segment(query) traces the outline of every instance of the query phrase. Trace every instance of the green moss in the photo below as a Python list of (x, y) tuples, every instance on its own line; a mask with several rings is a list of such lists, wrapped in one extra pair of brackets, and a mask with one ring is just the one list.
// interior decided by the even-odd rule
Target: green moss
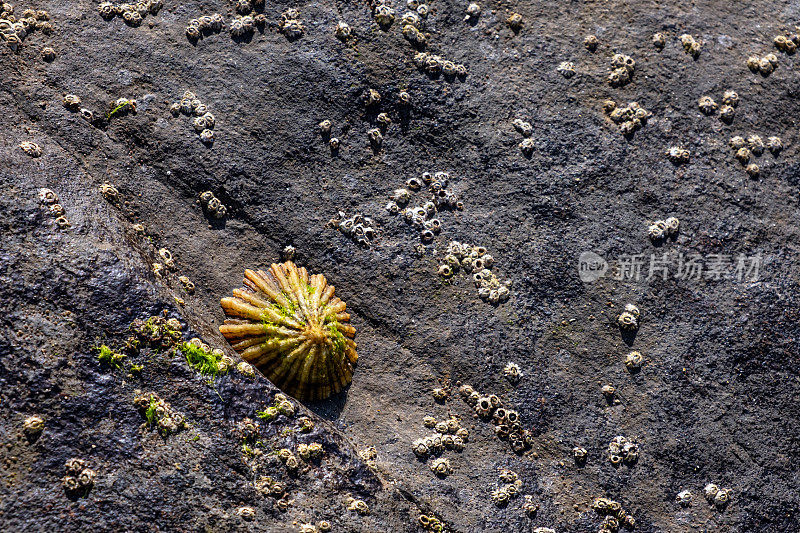
[(220, 363), (221, 357), (213, 352), (203, 350), (202, 348), (188, 342), (184, 342), (179, 345), (179, 349), (183, 352), (190, 367), (201, 374), (215, 377), (227, 372), (227, 369), (221, 371)]
[(143, 370), (144, 366), (140, 364), (132, 364), (130, 368), (130, 372), (133, 373), (139, 373)]
[(152, 427), (157, 421), (156, 409), (159, 403), (155, 396), (151, 396), (149, 405), (145, 412), (145, 419), (146, 417), (148, 427)]
[(108, 365), (118, 369), (122, 367), (122, 361), (126, 356), (122, 354), (115, 352), (105, 344), (103, 344), (98, 349), (98, 359), (101, 364), (108, 364)]
[(268, 407), (262, 411), (257, 411), (256, 416), (261, 419), (265, 420), (268, 422), (272, 421), (273, 419), (277, 417), (279, 413), (276, 407)]

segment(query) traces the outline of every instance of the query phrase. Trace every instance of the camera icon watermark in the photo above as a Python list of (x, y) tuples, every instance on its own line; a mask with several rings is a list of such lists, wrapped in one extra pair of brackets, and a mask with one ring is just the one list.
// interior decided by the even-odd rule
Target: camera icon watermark
[(585, 283), (590, 283), (596, 281), (605, 275), (608, 269), (608, 264), (606, 260), (594, 252), (586, 251), (579, 256), (578, 269), (580, 279)]

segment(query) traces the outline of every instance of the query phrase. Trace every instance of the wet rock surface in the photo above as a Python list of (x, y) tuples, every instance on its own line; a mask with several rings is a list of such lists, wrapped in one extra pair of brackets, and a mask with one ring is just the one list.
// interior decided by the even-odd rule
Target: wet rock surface
[[(223, 2), (170, 2), (136, 28), (99, 16), (96, 2), (15, 4), (17, 17), (28, 7), (48, 10), (55, 32), (29, 34), (16, 53), (0, 42), (0, 183), (0, 303), (3, 313), (0, 341), (0, 522), (4, 530), (188, 530), (296, 531), (303, 524), (328, 520), (336, 531), (419, 531), (418, 515), (436, 515), (453, 531), (597, 531), (603, 519), (591, 506), (599, 496), (618, 501), (636, 521), (635, 531), (791, 531), (800, 529), (796, 475), (800, 436), (797, 187), (797, 56), (776, 51), (771, 41), (799, 19), (797, 6), (760, 2), (737, 5), (585, 3), (557, 9), (550, 5), (482, 4), (480, 15), (464, 21), (467, 4), (433, 4), (422, 29), (429, 34), (427, 51), (469, 68), (466, 77), (428, 76), (414, 65), (415, 50), (402, 34), (402, 4), (393, 25), (380, 29), (366, 3), (266, 4), (267, 25), (240, 39), (223, 30), (192, 43), (184, 32), (190, 19), (219, 12), (229, 21), (234, 7)], [(268, 423), (256, 417), (280, 392), (261, 376), (251, 379), (234, 370), (215, 378), (194, 372), (179, 350), (143, 347), (117, 368), (99, 363), (94, 346), (122, 347), (134, 320), (163, 315), (181, 321), (183, 341), (196, 336), (238, 361), (217, 330), (224, 317), (218, 300), (240, 285), (243, 270), (279, 261), (286, 245), (296, 247), (295, 262), (327, 277), (351, 311), (360, 360), (348, 391)], [(383, 209), (393, 192), (413, 177), (444, 170), (464, 209), (440, 210), (441, 232), (423, 245), (419, 229)], [(452, 240), (488, 248), (496, 276), (513, 281), (508, 302), (494, 306), (479, 298), (469, 273), (445, 280), (436, 273)], [(531, 447), (516, 454), (461, 397), (457, 385), (466, 383), (515, 410), (532, 437)], [(443, 421), (453, 414), (470, 433), (462, 452), (443, 451), (453, 473), (438, 478), (412, 450), (412, 442), (436, 431), (423, 425), (426, 414)], [(187, 429), (164, 437), (132, 403), (138, 391), (155, 393), (186, 417)], [(783, 151), (752, 157), (761, 173), (750, 176), (727, 143), (733, 135), (782, 138)], [(215, 115), (214, 144), (202, 143), (189, 117), (169, 112), (188, 89)], [(341, 211), (371, 218), (376, 235), (365, 248), (327, 223)], [(622, 107), (635, 101), (652, 115), (627, 138), (602, 107), (609, 98)], [(64, 491), (65, 462), (81, 457), (97, 476), (85, 495)], [(324, 456), (290, 473), (273, 451), (321, 442)], [(740, 95), (731, 124), (702, 113), (696, 103), (707, 94), (720, 101), (728, 89)], [(519, 473), (520, 495), (501, 508), (491, 501), (501, 468)], [(629, 83), (613, 88), (607, 81), (614, 53), (629, 55), (637, 62)], [(579, 257), (590, 250), (609, 262), (607, 274), (591, 283), (580, 280)], [(619, 434), (638, 444), (638, 461), (613, 466), (608, 445)], [(278, 31), (282, 12), (297, 6), (305, 32), (292, 41)], [(649, 224), (673, 216), (680, 219), (680, 232), (658, 242), (647, 237)], [(56, 192), (70, 226), (62, 228), (38, 195), (43, 186)], [(287, 508), (255, 488), (264, 475), (285, 484)], [(767, 76), (748, 71), (747, 57), (776, 53), (779, 66)], [(705, 270), (697, 277), (676, 276), (679, 254), (700, 256)], [(623, 335), (616, 320), (628, 302), (641, 309), (637, 330)], [(713, 482), (732, 491), (726, 507), (707, 503), (702, 488)], [(259, 422), (259, 443), (242, 441), (233, 428), (246, 417)], [(621, 275), (619, 258), (643, 255), (640, 279)], [(136, 99), (136, 112), (108, 117), (109, 104), (122, 97)], [(199, 198), (208, 190), (228, 209), (224, 217), (213, 216)], [(759, 258), (759, 271), (736, 278), (738, 255)], [(33, 414), (45, 420), (41, 436), (29, 440), (22, 425)], [(689, 161), (675, 166), (664, 154), (673, 145), (692, 151)], [(686, 32), (703, 44), (696, 58), (685, 52), (678, 37)], [(64, 94), (77, 94), (92, 120), (63, 106)], [(727, 257), (729, 278), (707, 275), (715, 256)], [(175, 268), (152, 272), (162, 247), (171, 251)], [(669, 277), (647, 271), (664, 254), (671, 254)], [(317, 125), (327, 119), (340, 146), (334, 151)], [(630, 372), (624, 359), (634, 349), (642, 354), (641, 370)], [(366, 501), (369, 515), (348, 510), (347, 496)], [(519, 364), (522, 376), (513, 383), (502, 372), (509, 361)], [(42, 156), (31, 157), (18, 147), (25, 140), (39, 144)], [(355, 36), (343, 42), (333, 34), (342, 19)], [(425, 187), (411, 194), (411, 205), (422, 205), (430, 194)], [(311, 434), (296, 429), (302, 414), (315, 420)], [(524, 17), (517, 33), (505, 23), (511, 11)], [(518, 117), (533, 126), (527, 138), (512, 125)], [(523, 512), (524, 494), (540, 507), (532, 516)], [(695, 495), (686, 508), (674, 499), (684, 489)], [(117, 188), (118, 200), (99, 192), (105, 181)], [(373, 88), (381, 101), (366, 107), (363, 96)], [(566, 78), (556, 69), (572, 61), (576, 74)], [(651, 44), (656, 31), (666, 36), (663, 51)], [(599, 40), (593, 53), (582, 44), (589, 33)], [(57, 51), (52, 63), (40, 58), (45, 45)], [(585, 463), (575, 464), (574, 447), (588, 451)], [(379, 146), (367, 136), (375, 127), (383, 132)], [(437, 387), (450, 391), (444, 402), (433, 400)], [(378, 454), (368, 461), (357, 453), (371, 446)], [(187, 276), (196, 288), (190, 294), (178, 276)]]

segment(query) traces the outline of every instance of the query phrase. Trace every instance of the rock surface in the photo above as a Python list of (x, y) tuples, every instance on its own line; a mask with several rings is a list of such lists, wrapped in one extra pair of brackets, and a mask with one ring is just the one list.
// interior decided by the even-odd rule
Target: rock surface
[[(265, 6), (267, 26), (237, 40), (224, 31), (191, 43), (184, 34), (189, 19), (218, 12), (231, 19), (232, 2), (171, 1), (137, 27), (99, 17), (95, 1), (17, 3), (15, 15), (30, 7), (48, 10), (56, 32), (30, 34), (16, 53), (0, 45), (0, 226), (0, 409), (0, 524), (3, 530), (136, 531), (185, 530), (297, 531), (301, 524), (328, 520), (336, 531), (419, 531), (418, 514), (436, 515), (453, 531), (597, 531), (602, 520), (590, 507), (598, 496), (616, 499), (636, 520), (636, 531), (799, 531), (797, 465), (800, 456), (798, 247), (797, 56), (777, 52), (771, 40), (799, 20), (796, 4), (653, 3), (485, 3), (479, 17), (464, 21), (466, 4), (431, 3), (428, 51), (469, 67), (466, 78), (428, 77), (413, 64), (414, 49), (401, 33), (402, 4), (394, 24), (381, 30), (366, 3), (298, 3), (305, 33), (291, 42), (277, 28), (286, 4)], [(223, 318), (218, 300), (240, 285), (243, 270), (278, 262), (286, 244), (296, 247), (296, 263), (326, 275), (352, 313), (360, 359), (351, 387), (341, 395), (301, 409), (317, 423), (311, 434), (299, 434), (293, 418), (261, 423), (262, 456), (249, 457), (232, 428), (272, 402), (277, 390), (267, 381), (233, 372), (215, 379), (196, 374), (177, 351), (143, 349), (117, 369), (98, 363), (95, 345), (122, 346), (132, 321), (164, 313), (183, 322), (185, 340), (195, 336), (236, 358), (217, 330)], [(441, 212), (442, 232), (421, 249), (420, 232), (383, 209), (393, 190), (424, 172), (446, 171), (465, 208)], [(499, 278), (513, 280), (510, 301), (494, 306), (481, 300), (466, 273), (445, 281), (436, 274), (451, 239), (487, 247)], [(517, 455), (458, 396), (458, 383), (499, 396), (533, 433), (533, 447)], [(471, 434), (463, 452), (445, 451), (454, 473), (439, 479), (411, 451), (411, 442), (433, 432), (422, 425), (423, 416), (459, 417)], [(757, 276), (688, 279), (674, 275), (679, 255), (699, 254), (706, 267), (718, 256), (761, 258)], [(137, 390), (155, 392), (187, 417), (189, 429), (166, 437), (149, 427), (132, 403)], [(750, 178), (727, 144), (732, 135), (781, 136), (784, 150), (755, 157), (761, 175)], [(214, 145), (201, 144), (190, 118), (168, 110), (190, 89), (216, 117)], [(490, 501), (501, 468), (515, 470), (540, 510), (526, 517), (520, 496), (501, 508)], [(340, 211), (372, 217), (378, 234), (369, 248), (361, 247), (326, 223)], [(606, 100), (637, 102), (653, 115), (627, 138), (602, 110)], [(98, 476), (86, 497), (68, 497), (61, 485), (67, 459), (82, 457)], [(325, 456), (291, 476), (270, 451), (321, 441)], [(720, 102), (726, 89), (741, 96), (731, 125), (700, 112), (696, 101), (706, 94)], [(608, 443), (619, 434), (639, 443), (639, 462), (614, 468), (607, 458)], [(612, 54), (620, 52), (637, 61), (631, 83), (615, 89), (606, 82)], [(610, 271), (594, 282), (580, 281), (577, 258), (589, 250), (608, 260)], [(261, 475), (282, 480), (292, 501), (285, 512), (254, 488)], [(679, 235), (656, 244), (647, 239), (648, 224), (671, 215), (681, 220)], [(71, 227), (62, 230), (37, 196), (42, 186), (56, 191)], [(645, 259), (641, 279), (614, 279), (615, 260), (639, 254)], [(616, 318), (629, 301), (643, 311), (636, 335), (621, 335)], [(723, 510), (707, 504), (702, 488), (710, 482), (732, 489), (732, 500)], [(778, 68), (766, 77), (747, 70), (747, 56), (778, 56)], [(225, 219), (209, 217), (198, 200), (209, 189), (229, 208)], [(525, 156), (512, 121), (518, 117), (533, 125), (531, 154)], [(371, 147), (367, 136), (382, 112), (392, 118), (380, 147)], [(162, 247), (172, 252), (177, 268), (155, 278), (152, 268)], [(137, 112), (104, 118), (110, 101), (135, 97)], [(91, 122), (61, 105), (64, 94), (76, 94), (95, 117)], [(32, 442), (23, 436), (23, 421), (34, 414), (45, 420), (44, 432)], [(670, 276), (648, 275), (652, 255), (672, 254)], [(677, 37), (687, 32), (703, 44), (698, 58), (685, 54)], [(664, 154), (671, 145), (691, 150), (690, 162), (676, 167)], [(342, 146), (334, 153), (316, 125), (326, 118)], [(645, 358), (640, 372), (629, 373), (622, 360), (634, 348)], [(340, 19), (352, 26), (355, 38), (343, 43), (332, 32)], [(514, 385), (502, 375), (507, 361), (519, 363), (523, 378)], [(346, 509), (349, 494), (370, 505), (366, 517)], [(119, 189), (120, 202), (108, 202), (98, 190), (105, 181)], [(41, 145), (43, 156), (32, 159), (17, 146), (25, 140)], [(361, 97), (372, 87), (382, 95), (379, 105), (365, 108)], [(674, 497), (687, 488), (695, 494), (693, 506), (682, 508)], [(567, 79), (555, 69), (564, 61), (573, 61), (577, 74)], [(512, 10), (524, 18), (516, 34), (504, 22)], [(585, 466), (574, 464), (574, 446), (589, 450)], [(449, 387), (449, 400), (436, 404), (430, 391)], [(667, 36), (663, 52), (651, 45), (655, 31)], [(595, 53), (582, 46), (588, 33), (599, 38)], [(357, 453), (373, 445), (378, 456), (367, 463)], [(177, 278), (183, 274), (197, 286), (189, 295)], [(57, 51), (51, 64), (40, 58), (45, 45)], [(236, 514), (243, 505), (255, 509), (252, 521)], [(600, 391), (608, 383), (617, 389), (611, 402)], [(428, 199), (424, 191), (412, 193), (411, 206)], [(409, 107), (398, 103), (401, 90), (412, 95)]]

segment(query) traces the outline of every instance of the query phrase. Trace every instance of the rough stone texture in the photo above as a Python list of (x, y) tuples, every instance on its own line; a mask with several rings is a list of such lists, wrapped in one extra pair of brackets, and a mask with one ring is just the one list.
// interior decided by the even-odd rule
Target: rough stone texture
[[(233, 9), (227, 2), (171, 2), (137, 28), (99, 18), (94, 1), (37, 3), (50, 12), (56, 33), (29, 35), (18, 53), (0, 50), (1, 255), (0, 418), (0, 522), (5, 530), (224, 530), (295, 531), (301, 521), (331, 520), (336, 531), (416, 531), (419, 512), (436, 513), (455, 531), (525, 531), (541, 525), (569, 532), (595, 531), (601, 520), (589, 507), (598, 495), (616, 499), (637, 519), (636, 531), (798, 531), (797, 463), (799, 458), (798, 355), (797, 185), (797, 57), (774, 51), (771, 39), (800, 18), (797, 4), (620, 2), (485, 4), (477, 22), (463, 22), (465, 4), (434, 3), (426, 24), (432, 52), (469, 66), (465, 80), (430, 79), (414, 67), (399, 22), (381, 31), (364, 3), (316, 2), (298, 5), (307, 32), (291, 43), (275, 29), (286, 4), (267, 5), (268, 28), (236, 42), (224, 31), (192, 44), (183, 35), (189, 18)], [(142, 352), (135, 360), (146, 365), (139, 379), (99, 365), (91, 346), (124, 341), (130, 321), (166, 310), (211, 344), (222, 348), (220, 298), (239, 284), (243, 270), (276, 261), (287, 243), (297, 247), (296, 262), (328, 277), (353, 314), (361, 358), (349, 391), (311, 408), (327, 458), (293, 479), (266, 457), (258, 469), (286, 480), (295, 503), (285, 514), (253, 489), (254, 474), (230, 428), (272, 401), (274, 386), (233, 373), (211, 383), (191, 371), (179, 354)], [(577, 256), (589, 249), (608, 259), (637, 253), (761, 254), (764, 260), (757, 282), (667, 279), (580, 282)], [(466, 209), (440, 214), (444, 230), (420, 256), (418, 232), (382, 209), (388, 195), (410, 176), (446, 169)], [(496, 308), (481, 301), (463, 273), (447, 284), (435, 272), (451, 239), (485, 245), (496, 260), (495, 273), (514, 281), (511, 300)], [(517, 456), (457, 396), (458, 381), (501, 396), (536, 434), (534, 449)], [(472, 433), (463, 453), (446, 452), (455, 473), (440, 480), (410, 450), (411, 441), (426, 434), (422, 416), (459, 415)], [(144, 428), (132, 401), (136, 389), (156, 392), (187, 416), (191, 429), (165, 439)], [(756, 158), (762, 176), (749, 179), (726, 143), (732, 134), (780, 135), (785, 151)], [(194, 91), (216, 117), (216, 141), (211, 149), (200, 143), (188, 117), (173, 118), (167, 108), (188, 89)], [(534, 519), (523, 516), (519, 498), (500, 510), (489, 501), (500, 468), (514, 468), (541, 507)], [(373, 216), (380, 236), (370, 249), (360, 248), (325, 223), (339, 210)], [(625, 139), (600, 108), (606, 99), (637, 102), (654, 114), (642, 129)], [(99, 474), (89, 497), (70, 501), (60, 486), (67, 458), (84, 457)], [(742, 97), (731, 126), (700, 113), (696, 100), (709, 94), (719, 102), (726, 88)], [(640, 444), (639, 463), (614, 469), (606, 459), (606, 446), (615, 435), (626, 435)], [(60, 231), (36, 197), (39, 186), (57, 191), (73, 227)], [(672, 215), (682, 219), (679, 237), (655, 247), (647, 238), (648, 222)], [(636, 59), (633, 81), (620, 89), (605, 81), (615, 51)], [(643, 309), (636, 338), (621, 338), (615, 318), (628, 301)], [(732, 489), (733, 501), (722, 513), (705, 504), (701, 488), (710, 481)], [(230, 208), (224, 221), (207, 219), (196, 199), (209, 189)], [(179, 271), (157, 282), (149, 270), (162, 246), (173, 252)], [(747, 55), (775, 52), (781, 66), (766, 78), (745, 67)], [(393, 119), (378, 153), (371, 151), (366, 135), (381, 110)], [(137, 114), (102, 120), (108, 103), (122, 96), (137, 98)], [(77, 93), (98, 118), (92, 125), (60, 104), (64, 93)], [(23, 420), (34, 413), (45, 418), (45, 433), (32, 445), (20, 437)], [(525, 158), (512, 119), (530, 120), (536, 149)], [(315, 126), (327, 117), (343, 146), (333, 156)], [(676, 37), (686, 31), (704, 43), (698, 60), (684, 54)], [(646, 357), (641, 373), (630, 375), (621, 363), (631, 346)], [(107, 203), (97, 189), (106, 180), (118, 186), (125, 204), (119, 208)], [(344, 509), (348, 492), (369, 502), (371, 515), (363, 518)], [(663, 153), (674, 144), (692, 150), (691, 162), (675, 167)], [(501, 377), (506, 361), (517, 361), (525, 375), (516, 387)], [(348, 21), (357, 38), (345, 45), (332, 35), (337, 20)], [(294, 437), (263, 427), (269, 447), (292, 445)], [(365, 109), (358, 98), (370, 87), (383, 96), (379, 109)], [(17, 147), (24, 139), (40, 143), (45, 154), (32, 160)], [(516, 36), (503, 22), (511, 9), (524, 15), (524, 25)], [(429, 391), (444, 384), (454, 388), (448, 403), (435, 405)], [(599, 391), (606, 382), (616, 386), (620, 404), (609, 407)], [(673, 499), (684, 488), (695, 493), (695, 505), (682, 510)], [(379, 451), (374, 466), (364, 465), (355, 452), (372, 445)], [(576, 444), (590, 451), (586, 467), (576, 467), (570, 454)], [(574, 61), (578, 75), (567, 80), (555, 70), (562, 61)], [(234, 514), (242, 504), (256, 508), (256, 520), (247, 523)], [(601, 42), (595, 54), (583, 49), (583, 37), (592, 32)], [(198, 285), (193, 296), (180, 289), (179, 273)], [(661, 53), (649, 41), (656, 30), (668, 36)], [(46, 44), (59, 54), (52, 64), (38, 57)], [(414, 98), (407, 111), (396, 103), (401, 89)], [(147, 237), (137, 235), (131, 224), (144, 223)]]

